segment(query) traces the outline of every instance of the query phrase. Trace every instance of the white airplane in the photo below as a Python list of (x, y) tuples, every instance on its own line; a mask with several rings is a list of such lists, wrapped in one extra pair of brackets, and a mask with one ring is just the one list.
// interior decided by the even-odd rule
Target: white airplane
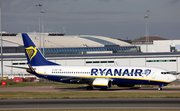
[[(144, 85), (157, 85), (159, 86), (158, 90), (162, 90), (161, 86), (162, 87), (176, 80), (176, 77), (166, 70), (160, 68), (150, 67), (137, 67), (109, 66), (62, 66), (59, 64), (51, 62), (45, 59), (44, 57), (36, 46), (30, 38), (27, 33), (22, 33), (23, 43), (24, 41), (25, 52), (27, 59), (29, 68), (23, 68), (25, 69), (30, 73), (35, 75), (38, 77), (48, 79), (54, 81), (68, 83), (82, 83), (90, 85), (88, 87), (87, 85), (87, 90), (91, 90), (94, 88), (98, 88), (105, 89), (110, 88), (112, 85), (116, 85), (120, 87), (128, 87), (133, 86), (137, 84)], [(19, 68), (21, 67), (16, 67)]]

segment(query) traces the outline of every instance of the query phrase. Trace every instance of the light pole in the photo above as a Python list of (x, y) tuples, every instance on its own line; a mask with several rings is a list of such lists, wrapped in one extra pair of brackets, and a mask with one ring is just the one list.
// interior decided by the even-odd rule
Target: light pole
[(43, 56), (44, 54), (44, 23), (43, 18), (43, 14), (46, 13), (44, 10), (41, 11), (42, 15), (42, 28), (43, 40)]
[(1, 12), (1, 7), (2, 3), (1, 0), (0, 1), (0, 24), (1, 38), (1, 78), (3, 81), (3, 51), (2, 46), (3, 48), (2, 37), (2, 21), (1, 14), (2, 10)]
[(41, 9), (39, 9), (42, 5), (43, 4), (39, 4), (35, 5), (38, 6), (38, 10), (39, 22), (39, 49), (41, 52), (41, 35), (40, 32), (41, 34), (40, 21), (40, 11), (39, 10)]
[(149, 38), (149, 22), (148, 24), (149, 20), (148, 22), (149, 16), (148, 14), (149, 10), (147, 10), (147, 15), (144, 16), (144, 19), (146, 19), (146, 25), (145, 23), (146, 29), (146, 52), (148, 52), (148, 48)]

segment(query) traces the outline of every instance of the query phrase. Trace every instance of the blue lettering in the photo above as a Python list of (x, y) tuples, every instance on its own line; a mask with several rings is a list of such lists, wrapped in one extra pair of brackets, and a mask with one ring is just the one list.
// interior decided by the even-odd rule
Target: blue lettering
[[(140, 74), (144, 71), (141, 69), (130, 69), (132, 70), (125, 69), (122, 73), (122, 69), (114, 69), (114, 75), (113, 75), (112, 70), (113, 69), (98, 69), (95, 68), (91, 69), (91, 76), (98, 76), (98, 70), (100, 73), (102, 77), (103, 75), (106, 76), (110, 75), (110, 76), (117, 76), (115, 75), (122, 76), (143, 76)], [(55, 72), (55, 69), (54, 70)]]
[(108, 69), (106, 73), (106, 77), (109, 73), (112, 77), (113, 75), (112, 74), (112, 70), (110, 69)]
[(125, 69), (122, 76), (124, 76), (126, 74), (128, 76), (129, 76), (129, 72), (128, 69)]
[(131, 72), (131, 76), (133, 76), (134, 69), (132, 69)]
[(120, 75), (121, 77), (121, 73), (122, 69), (119, 69), (119, 72), (118, 69), (115, 69), (114, 71), (114, 75), (115, 77), (117, 73), (119, 77)]
[(91, 69), (91, 76), (93, 76), (93, 73), (96, 77), (97, 75), (98, 69)]
[(140, 77), (141, 75), (142, 77), (141, 72), (142, 74), (142, 69), (136, 69), (135, 71), (135, 75), (136, 77), (138, 73)]
[(103, 72), (107, 69), (101, 70), (103, 69), (99, 69), (101, 76), (103, 76)]

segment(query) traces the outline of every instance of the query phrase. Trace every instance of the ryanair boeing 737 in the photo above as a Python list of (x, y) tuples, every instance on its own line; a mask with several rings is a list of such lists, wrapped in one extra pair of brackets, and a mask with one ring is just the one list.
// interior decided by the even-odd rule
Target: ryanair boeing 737
[[(176, 77), (166, 70), (160, 68), (150, 67), (131, 67), (125, 66), (127, 67), (119, 66), (62, 66), (59, 64), (51, 62), (45, 59), (44, 57), (36, 46), (28, 35), (29, 34), (23, 33), (22, 36), (24, 44), (25, 49), (25, 53), (27, 58), (29, 68), (23, 68), (25, 69), (30, 73), (35, 75), (38, 77), (48, 79), (54, 81), (68, 83), (82, 83), (90, 85), (88, 87), (87, 85), (87, 90), (91, 90), (94, 88), (98, 88), (105, 89), (109, 88), (113, 85), (116, 85), (120, 87), (127, 86), (133, 86), (137, 84), (146, 85), (157, 85), (159, 86), (158, 90), (159, 90), (163, 89), (161, 87), (165, 86), (170, 83), (176, 80)], [(16, 67), (19, 68), (21, 67)]]

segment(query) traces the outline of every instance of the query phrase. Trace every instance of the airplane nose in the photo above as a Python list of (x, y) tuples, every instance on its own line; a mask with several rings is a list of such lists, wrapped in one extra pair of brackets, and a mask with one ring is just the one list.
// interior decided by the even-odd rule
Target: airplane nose
[(177, 79), (176, 76), (172, 75), (169, 75), (169, 81), (172, 82), (176, 80)]

